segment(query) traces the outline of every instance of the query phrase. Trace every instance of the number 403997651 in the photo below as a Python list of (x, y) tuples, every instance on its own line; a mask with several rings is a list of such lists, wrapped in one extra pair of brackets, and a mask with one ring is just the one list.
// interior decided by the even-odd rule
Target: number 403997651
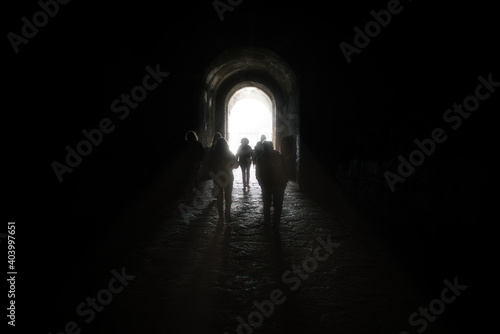
[(13, 266), (15, 262), (15, 236), (14, 238), (15, 232), (15, 223), (9, 223), (8, 228), (8, 257), (8, 261), (11, 266)]

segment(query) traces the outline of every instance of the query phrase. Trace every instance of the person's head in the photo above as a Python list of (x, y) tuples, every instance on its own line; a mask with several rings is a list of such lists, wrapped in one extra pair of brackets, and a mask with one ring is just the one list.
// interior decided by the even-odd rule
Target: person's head
[(274, 147), (273, 146), (273, 142), (271, 141), (264, 141), (263, 144), (263, 152), (269, 152), (273, 151)]
[(218, 139), (215, 145), (215, 150), (219, 152), (224, 151), (230, 148), (227, 142), (223, 137), (222, 139), (222, 137)]
[(189, 142), (198, 141), (198, 137), (195, 131), (191, 130), (192, 131), (188, 131), (185, 136), (185, 140)]
[(268, 138), (263, 134), (264, 135), (261, 135), (260, 141), (263, 142)]
[(212, 144), (216, 144), (219, 139), (223, 137), (222, 136), (220, 132), (216, 132), (213, 138)]
[(246, 138), (242, 138), (240, 142), (240, 143), (244, 145), (248, 145), (249, 143), (249, 139), (245, 137)]

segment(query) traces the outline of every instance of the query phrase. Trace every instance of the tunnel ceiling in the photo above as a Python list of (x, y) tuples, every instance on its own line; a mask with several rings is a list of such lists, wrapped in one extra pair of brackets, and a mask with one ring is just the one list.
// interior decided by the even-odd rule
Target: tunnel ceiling
[(217, 94), (220, 87), (227, 81), (231, 82), (230, 85), (235, 85), (246, 80), (250, 81), (254, 80), (271, 87), (268, 87), (277, 93), (273, 86), (279, 86), (279, 93), (286, 95), (291, 94), (296, 91), (296, 83), (295, 76), (290, 68), (283, 59), (276, 54), (268, 50), (253, 47), (231, 50), (226, 52), (216, 59), (211, 65), (206, 76), (206, 91), (210, 94)]

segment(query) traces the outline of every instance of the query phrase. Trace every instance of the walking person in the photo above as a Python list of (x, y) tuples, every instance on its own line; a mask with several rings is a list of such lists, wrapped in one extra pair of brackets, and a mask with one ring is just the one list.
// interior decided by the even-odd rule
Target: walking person
[(252, 148), (250, 147), (248, 138), (242, 138), (240, 142), (241, 144), (237, 151), (236, 157), (238, 161), (242, 171), (243, 187), (244, 190), (250, 187), (249, 183), (250, 173), (250, 167), (252, 162), (252, 158), (253, 152)]
[(234, 177), (233, 173), (233, 169), (238, 168), (238, 162), (234, 154), (229, 149), (228, 142), (223, 138), (219, 138), (216, 143), (213, 152), (211, 155), (211, 170), (210, 174), (214, 181), (214, 190), (217, 201), (217, 208), (220, 221), (224, 217), (227, 222), (231, 220), (230, 212), (232, 200), (232, 193)]
[(266, 139), (266, 137), (265, 135), (261, 135), (260, 141), (255, 144), (253, 155), (253, 162), (255, 166), (257, 159), (263, 152), (263, 144)]
[(269, 141), (265, 141), (263, 144), (263, 153), (257, 158), (256, 165), (256, 177), (262, 190), (264, 217), (264, 221), (265, 225), (269, 225), (271, 220), (270, 208), (272, 203), (274, 209), (273, 218), (273, 225), (276, 229), (280, 221), (282, 210), (285, 189), (288, 181), (286, 165), (284, 157), (278, 152), (274, 150), (273, 143)]
[(212, 142), (212, 146), (210, 148), (210, 152), (211, 152), (215, 149), (215, 145), (220, 138), (222, 138), (222, 136), (220, 132), (216, 132), (214, 135)]
[(200, 169), (203, 156), (204, 152), (203, 145), (198, 141), (198, 137), (195, 131), (190, 130), (185, 135), (185, 145), (184, 149), (185, 157), (184, 164), (185, 162), (185, 170), (188, 175), (187, 188), (185, 194), (188, 198), (188, 194), (192, 194), (192, 190), (197, 187), (198, 177), (198, 173)]
[[(217, 141), (221, 138), (223, 138), (221, 133), (220, 132), (216, 132), (213, 137), (212, 144), (209, 150), (209, 170), (210, 172), (214, 172), (213, 161), (214, 161), (213, 157)], [(215, 179), (213, 179), (213, 183), (212, 190), (211, 192), (213, 197), (216, 197), (216, 183)]]

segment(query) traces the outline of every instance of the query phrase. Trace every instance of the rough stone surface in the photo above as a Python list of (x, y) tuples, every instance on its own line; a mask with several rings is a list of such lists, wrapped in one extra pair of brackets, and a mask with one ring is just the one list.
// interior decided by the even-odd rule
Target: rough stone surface
[[(124, 245), (118, 240), (110, 241), (107, 254), (120, 253), (126, 248), (131, 255), (126, 271), (137, 276), (111, 306), (91, 326), (93, 332), (105, 333), (248, 333), (245, 329), (238, 330), (238, 316), (248, 322), (248, 318), (256, 308), (253, 303), (268, 300), (273, 289), (283, 290), (286, 299), (282, 305), (276, 305), (272, 314), (264, 319), (262, 326), (254, 329), (255, 333), (318, 333), (326, 330), (336, 333), (396, 333), (409, 329), (408, 316), (427, 302), (413, 285), (411, 279), (391, 258), (380, 243), (371, 235), (353, 232), (348, 221), (339, 220), (298, 191), (295, 183), (290, 182), (287, 187), (281, 224), (277, 230), (264, 228), (260, 190), (252, 170), (251, 189), (244, 193), (239, 169), (235, 173), (232, 212), (232, 221), (219, 222), (214, 198), (205, 198), (197, 203), (187, 222), (178, 210), (163, 210), (152, 216), (154, 229), (142, 229), (138, 223), (133, 243)], [(325, 260), (309, 264), (313, 270), (301, 279), (299, 288), (295, 291), (290, 290), (294, 283), (284, 284), (283, 275), (295, 265), (300, 265), (313, 254), (314, 249), (319, 245), (318, 237), (325, 241), (330, 238), (336, 250)], [(203, 193), (210, 193), (212, 181), (200, 184)], [(438, 332), (439, 323), (427, 327), (426, 333)], [(253, 313), (257, 322), (259, 318)]]

